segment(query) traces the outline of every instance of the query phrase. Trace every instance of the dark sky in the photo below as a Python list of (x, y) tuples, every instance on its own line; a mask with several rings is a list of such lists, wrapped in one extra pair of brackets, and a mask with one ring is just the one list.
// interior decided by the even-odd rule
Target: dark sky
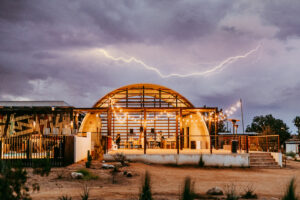
[[(241, 98), (243, 98), (246, 122), (250, 122), (254, 116), (272, 113), (276, 117), (283, 119), (295, 133), (291, 120), (300, 113), (300, 1), (280, 0), (248, 0), (192, 1), (174, 0), (98, 1), (30, 0), (32, 1), (0, 0), (0, 100), (64, 100), (74, 106), (91, 106), (100, 98), (108, 92), (124, 85), (142, 82), (160, 84), (178, 91), (197, 106), (217, 106), (225, 109), (236, 103)], [(144, 63), (124, 60), (113, 60), (119, 57), (129, 59), (133, 57)], [(196, 75), (182, 77), (178, 76), (166, 76), (173, 73), (185, 75), (195, 73)], [(233, 116), (240, 117), (239, 111)]]

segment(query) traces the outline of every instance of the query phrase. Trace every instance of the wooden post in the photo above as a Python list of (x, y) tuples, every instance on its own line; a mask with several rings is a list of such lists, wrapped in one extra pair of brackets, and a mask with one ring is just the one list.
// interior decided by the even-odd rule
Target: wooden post
[(128, 145), (128, 138), (129, 140), (128, 131), (128, 115), (126, 115), (126, 142)]
[(217, 122), (217, 118), (216, 120), (217, 116), (215, 111), (214, 118), (214, 120), (215, 124), (214, 122), (215, 130), (215, 139), (214, 137), (215, 143), (214, 141), (215, 145), (215, 149), (217, 150), (218, 149), (217, 146), (217, 133), (218, 129), (217, 125), (218, 127)]
[[(180, 140), (183, 140), (184, 134), (183, 136), (182, 125), (182, 110), (180, 107), (179, 115), (180, 119), (179, 122), (180, 124), (179, 125), (180, 129), (179, 127), (180, 136), (181, 136)], [(180, 149), (182, 150), (184, 145), (184, 143), (181, 147), (180, 145)], [(180, 143), (182, 143), (181, 141)]]
[(249, 139), (247, 134), (246, 137), (246, 152), (249, 153)]
[(267, 152), (269, 152), (268, 143), (268, 136), (266, 136), (266, 142), (267, 148)]
[(280, 139), (278, 134), (278, 152), (281, 152)]
[(146, 152), (147, 146), (146, 148), (147, 144), (147, 134), (146, 136), (147, 132), (146, 130), (147, 126), (146, 127), (147, 120), (147, 116), (146, 109), (144, 109), (144, 121), (143, 125), (144, 137), (144, 154), (146, 154)]
[(178, 129), (178, 113), (176, 110), (176, 144), (177, 154), (179, 154), (179, 144)]

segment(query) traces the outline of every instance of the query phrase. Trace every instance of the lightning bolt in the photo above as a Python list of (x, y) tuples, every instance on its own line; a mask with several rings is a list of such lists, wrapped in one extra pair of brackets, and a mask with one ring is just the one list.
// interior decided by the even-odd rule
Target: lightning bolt
[(250, 55), (256, 52), (261, 47), (261, 43), (255, 48), (253, 49), (242, 55), (241, 55), (230, 57), (224, 60), (217, 65), (212, 67), (206, 71), (189, 73), (187, 74), (183, 74), (173, 73), (165, 75), (157, 68), (149, 65), (142, 61), (134, 57), (127, 58), (121, 57), (115, 57), (108, 53), (106, 50), (102, 49), (98, 49), (99, 52), (103, 54), (106, 58), (116, 61), (121, 61), (125, 63), (131, 63), (133, 62), (139, 64), (145, 68), (146, 69), (156, 72), (159, 76), (163, 78), (178, 77), (182, 77), (199, 76), (203, 76), (208, 75), (214, 72), (222, 70), (224, 68), (230, 64), (235, 62), (241, 59), (246, 58)]

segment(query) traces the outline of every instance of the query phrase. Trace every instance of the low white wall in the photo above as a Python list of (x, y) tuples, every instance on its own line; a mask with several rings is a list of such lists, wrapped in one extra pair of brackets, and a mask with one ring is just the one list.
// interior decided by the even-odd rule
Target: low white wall
[(271, 154), (280, 167), (284, 166), (283, 165), (282, 160), (282, 153), (280, 152), (271, 152)]
[(87, 158), (87, 154), (88, 150), (91, 151), (91, 133), (89, 132), (87, 132), (86, 137), (84, 137), (74, 136), (74, 161), (75, 163), (82, 160)]
[[(133, 161), (143, 162), (157, 164), (165, 164), (186, 165), (197, 165), (200, 159), (200, 155), (199, 154), (195, 155), (189, 154), (148, 154), (127, 154), (126, 157), (128, 160)], [(230, 167), (228, 166), (237, 167), (248, 167), (249, 165), (249, 154), (202, 154), (204, 163), (205, 161), (205, 166), (218, 166), (223, 167), (221, 166)], [(113, 158), (111, 154), (105, 154), (104, 156), (104, 160), (113, 160)]]

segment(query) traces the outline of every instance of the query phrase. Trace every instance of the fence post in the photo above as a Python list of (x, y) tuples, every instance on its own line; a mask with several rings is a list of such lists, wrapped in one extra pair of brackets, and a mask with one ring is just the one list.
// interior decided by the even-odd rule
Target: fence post
[(210, 136), (210, 152), (212, 155), (212, 138), (211, 140), (212, 136)]

